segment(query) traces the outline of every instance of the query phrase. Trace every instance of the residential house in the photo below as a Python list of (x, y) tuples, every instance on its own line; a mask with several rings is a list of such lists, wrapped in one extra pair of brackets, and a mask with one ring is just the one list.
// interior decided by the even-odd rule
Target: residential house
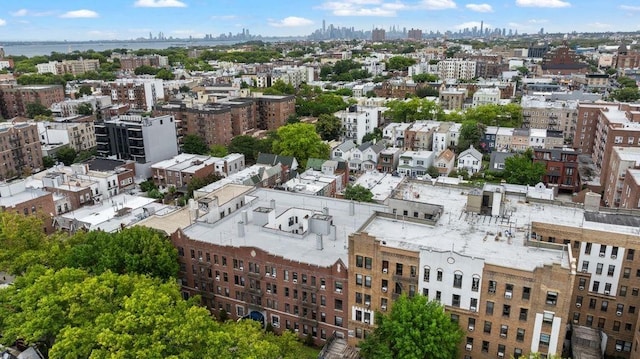
[(429, 167), (433, 165), (435, 157), (435, 153), (431, 151), (406, 151), (400, 155), (399, 163), (397, 172), (411, 177), (422, 176), (426, 175)]
[(557, 185), (558, 189), (573, 192), (578, 192), (580, 188), (578, 173), (578, 152), (570, 148), (555, 148), (553, 149), (534, 149), (534, 162), (544, 163), (546, 168), (546, 172), (543, 178), (543, 182), (547, 185)]
[(458, 159), (457, 168), (467, 170), (469, 174), (473, 174), (479, 172), (482, 167), (482, 153), (473, 147), (473, 145), (470, 145), (470, 148), (464, 151), (459, 154)]
[(260, 153), (255, 163), (261, 165), (275, 166), (279, 164), (281, 165), (281, 170), (282, 172), (277, 184), (283, 183), (296, 176), (297, 171), (299, 164), (296, 158), (291, 156), (283, 156), (272, 154)]
[(449, 175), (455, 166), (455, 154), (452, 150), (447, 148), (438, 155), (434, 165), (437, 169), (441, 177), (445, 177)]
[(391, 147), (383, 150), (379, 153), (378, 162), (378, 171), (384, 173), (391, 173), (396, 171), (399, 162), (399, 158), (403, 150), (400, 148), (395, 147)]
[(364, 143), (357, 148), (353, 150), (351, 158), (349, 161), (349, 167), (351, 171), (371, 171), (377, 169), (378, 157), (379, 153), (385, 148), (382, 145), (376, 144), (370, 141)]
[(353, 151), (358, 146), (351, 140), (345, 140), (345, 141), (333, 149), (332, 152), (331, 159), (336, 160), (340, 160), (349, 161), (351, 157)]
[(507, 158), (512, 157), (516, 155), (516, 153), (510, 152), (505, 152), (495, 151), (490, 153), (490, 161), (488, 169), (489, 171), (498, 172), (502, 172), (505, 167), (505, 163)]

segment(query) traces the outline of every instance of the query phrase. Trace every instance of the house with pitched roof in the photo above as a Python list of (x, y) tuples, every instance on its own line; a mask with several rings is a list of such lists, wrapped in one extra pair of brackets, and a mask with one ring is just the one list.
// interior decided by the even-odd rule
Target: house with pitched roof
[(440, 176), (445, 177), (449, 175), (455, 166), (455, 153), (451, 150), (447, 148), (439, 154), (435, 161), (434, 165), (438, 170)]
[(465, 150), (459, 154), (458, 159), (457, 169), (466, 169), (470, 175), (479, 172), (482, 167), (482, 153), (473, 147), (473, 145), (470, 145), (469, 149)]

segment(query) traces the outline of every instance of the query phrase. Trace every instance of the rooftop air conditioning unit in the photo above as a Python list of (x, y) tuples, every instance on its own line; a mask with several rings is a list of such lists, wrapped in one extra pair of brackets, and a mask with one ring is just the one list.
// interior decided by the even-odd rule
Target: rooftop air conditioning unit
[(472, 349), (472, 344), (466, 344), (466, 349), (467, 351), (471, 351)]
[(581, 308), (581, 303), (577, 303), (575, 304), (577, 308)]

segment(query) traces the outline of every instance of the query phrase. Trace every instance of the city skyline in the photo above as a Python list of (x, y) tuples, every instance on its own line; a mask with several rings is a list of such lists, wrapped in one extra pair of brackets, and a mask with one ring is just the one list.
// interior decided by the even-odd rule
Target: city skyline
[(629, 0), (618, 0), (607, 3), (607, 11), (602, 11), (602, 2), (595, 0), (421, 0), (417, 1), (357, 0), (316, 0), (297, 3), (295, 7), (284, 1), (261, 1), (233, 2), (229, 0), (116, 0), (109, 2), (90, 2), (79, 0), (41, 2), (33, 0), (24, 0), (4, 7), (0, 14), (0, 38), (4, 41), (74, 41), (148, 38), (150, 33), (157, 35), (160, 31), (168, 38), (202, 38), (208, 35), (218, 36), (222, 33), (241, 33), (243, 29), (249, 29), (251, 34), (265, 36), (306, 36), (323, 27), (323, 22), (339, 27), (353, 27), (360, 30), (369, 30), (375, 27), (387, 29), (392, 26), (401, 29), (419, 28), (426, 33), (433, 31), (458, 31), (465, 28), (480, 27), (481, 20), (485, 29), (503, 28), (516, 30), (520, 33), (537, 33), (542, 27), (547, 32), (584, 32), (639, 31), (640, 6)]

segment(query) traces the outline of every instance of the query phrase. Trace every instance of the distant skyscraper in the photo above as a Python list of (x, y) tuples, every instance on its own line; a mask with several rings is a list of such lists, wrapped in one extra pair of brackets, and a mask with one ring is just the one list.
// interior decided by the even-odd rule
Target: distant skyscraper
[(375, 42), (380, 42), (385, 41), (385, 30), (383, 29), (377, 29), (377, 28), (372, 30), (372, 41)]
[(326, 33), (326, 23), (324, 19), (322, 22), (322, 32), (325, 33)]
[(421, 40), (422, 38), (422, 30), (418, 29), (413, 29), (413, 28), (408, 31), (408, 35), (407, 37), (408, 39), (417, 40)]
[(481, 21), (480, 30), (480, 34), (482, 35), (484, 34), (483, 29), (483, 21)]
[(4, 58), (5, 56), (5, 52), (3, 47), (1, 45), (0, 48), (0, 59)]

